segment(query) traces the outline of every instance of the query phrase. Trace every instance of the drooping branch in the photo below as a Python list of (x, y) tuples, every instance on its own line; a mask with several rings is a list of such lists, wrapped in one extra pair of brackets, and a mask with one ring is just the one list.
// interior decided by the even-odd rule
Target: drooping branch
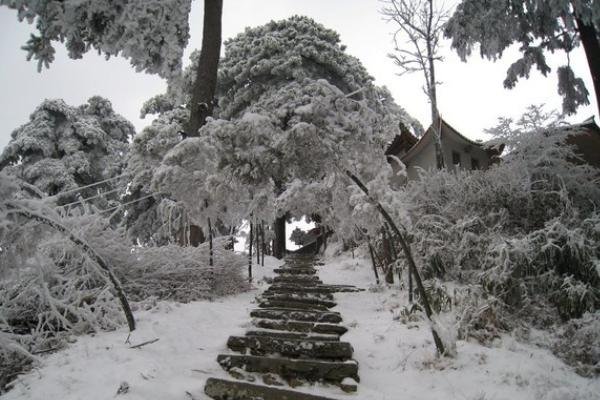
[[(377, 209), (398, 237), (401, 246), (409, 265), (409, 273), (414, 276), (416, 285), (427, 316), (429, 320), (432, 320), (433, 312), (429, 302), (429, 300), (418, 271), (409, 245), (403, 233), (398, 227), (389, 214), (381, 204), (370, 196), (368, 189), (357, 176), (346, 169), (346, 174), (365, 194), (369, 200)], [(439, 336), (434, 328), (432, 326), (432, 334), (437, 350), (441, 355), (445, 355), (445, 348)]]
[(19, 215), (28, 219), (34, 220), (44, 224), (60, 232), (69, 238), (69, 240), (82, 249), (101, 269), (105, 271), (121, 304), (130, 331), (134, 331), (136, 327), (134, 318), (131, 309), (124, 292), (118, 279), (113, 273), (111, 269), (101, 256), (91, 247), (81, 239), (75, 235), (66, 227), (58, 222), (47, 217), (22, 208), (14, 204), (6, 203), (9, 209), (8, 213)]

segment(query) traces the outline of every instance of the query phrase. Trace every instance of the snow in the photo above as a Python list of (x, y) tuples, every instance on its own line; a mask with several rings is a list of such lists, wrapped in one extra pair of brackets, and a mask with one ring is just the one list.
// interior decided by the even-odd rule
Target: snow
[(453, 358), (436, 358), (429, 326), (425, 321), (405, 323), (393, 319), (401, 307), (408, 304), (406, 294), (393, 285), (377, 287), (374, 283), (373, 273), (367, 259), (353, 259), (349, 256), (342, 256), (319, 268), (319, 275), (326, 284), (353, 284), (369, 290), (356, 293), (340, 293), (335, 295), (338, 305), (334, 310), (340, 311), (349, 330), (342, 339), (351, 343), (355, 349), (354, 357), (359, 363), (360, 382), (358, 386), (357, 398), (366, 399), (467, 399), (521, 400), (598, 399), (600, 391), (600, 379), (587, 379), (579, 376), (549, 351), (518, 342), (515, 338), (505, 334), (490, 349), (473, 342), (457, 341), (457, 356)]
[[(402, 323), (395, 317), (403, 306), (407, 304), (406, 295), (395, 286), (374, 285), (373, 272), (366, 258), (354, 258), (347, 254), (327, 259), (325, 265), (318, 267), (321, 279), (328, 284), (352, 284), (368, 290), (355, 293), (337, 293), (338, 306), (332, 310), (341, 312), (349, 331), (341, 338), (354, 346), (354, 358), (358, 361), (360, 380), (357, 393), (349, 395), (334, 387), (315, 386), (298, 388), (303, 391), (321, 394), (340, 399), (354, 398), (378, 400), (389, 399), (480, 399), (541, 400), (598, 399), (600, 380), (582, 378), (548, 351), (518, 341), (507, 334), (488, 348), (472, 342), (458, 341), (456, 358), (437, 358), (428, 325), (425, 321)], [(215, 360), (218, 354), (226, 351), (226, 338), (232, 335), (242, 335), (250, 326), (249, 311), (256, 306), (254, 297), (267, 287), (264, 277), (273, 276), (272, 269), (282, 264), (267, 256), (265, 267), (254, 267), (256, 290), (211, 302), (206, 301), (183, 304), (163, 302), (153, 309), (136, 313), (139, 328), (129, 338), (132, 345), (159, 338), (157, 342), (133, 350), (124, 342), (127, 336), (126, 329), (80, 337), (66, 350), (45, 356), (39, 368), (19, 378), (14, 389), (0, 398), (4, 400), (29, 399), (84, 399), (89, 400), (114, 398), (119, 388), (129, 386), (128, 391), (118, 396), (124, 399), (206, 399), (202, 387), (209, 376), (227, 376)]]

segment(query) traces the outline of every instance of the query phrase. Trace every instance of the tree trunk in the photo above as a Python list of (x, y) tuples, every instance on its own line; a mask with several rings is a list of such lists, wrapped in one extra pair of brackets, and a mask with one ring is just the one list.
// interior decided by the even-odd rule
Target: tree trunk
[[(422, 283), (420, 275), (417, 270), (415, 262), (411, 252), (410, 247), (404, 236), (388, 213), (379, 202), (371, 198), (367, 188), (358, 177), (347, 170), (346, 173), (349, 178), (362, 190), (371, 202), (375, 205), (379, 212), (397, 235), (401, 246), (409, 264), (409, 270), (414, 276), (425, 312), (430, 321), (433, 315), (433, 314), (426, 291)], [(438, 334), (432, 326), (432, 334), (437, 350), (441, 355), (445, 355), (445, 348)]]
[(430, 85), (430, 97), (432, 121), (432, 127), (434, 138), (434, 144), (436, 159), (436, 164), (438, 169), (442, 169), (445, 168), (441, 138), (441, 125), (442, 125), (437, 104), (437, 94), (435, 78), (434, 60), (430, 55), (429, 59), (430, 77), (431, 80)]
[(434, 50), (432, 46), (432, 41), (435, 40), (434, 25), (434, 15), (433, 0), (429, 0), (428, 3), (429, 11), (428, 9), (427, 34), (427, 60), (429, 68), (429, 80), (428, 84), (429, 88), (429, 93), (431, 108), (432, 126), (434, 137), (434, 144), (436, 156), (437, 169), (443, 169), (445, 166), (443, 155), (441, 137), (441, 120), (439, 114), (437, 99), (437, 86), (435, 70)]
[(600, 42), (598, 37), (598, 33), (594, 25), (586, 25), (580, 18), (576, 18), (576, 21), (581, 41), (585, 51), (596, 97), (597, 108), (600, 116)]
[(9, 205), (12, 209), (8, 213), (14, 213), (25, 217), (26, 218), (35, 220), (51, 227), (67, 236), (74, 244), (78, 246), (102, 269), (106, 272), (121, 304), (130, 331), (136, 330), (135, 321), (131, 309), (124, 292), (118, 279), (113, 273), (111, 269), (100, 255), (84, 241), (73, 234), (68, 228), (57, 222), (47, 217), (27, 211), (15, 206)]
[(222, 0), (204, 0), (204, 7), (203, 30), (202, 44), (196, 74), (194, 81), (190, 103), (188, 107), (190, 115), (186, 128), (185, 137), (191, 137), (198, 136), (198, 130), (206, 123), (206, 118), (212, 115), (217, 79), (217, 71), (220, 54), (221, 44), (221, 36)]
[(281, 259), (284, 257), (286, 248), (286, 234), (285, 230), (286, 226), (286, 219), (285, 215), (275, 219), (274, 225), (273, 230), (274, 228), (275, 237), (273, 241), (273, 256), (276, 258)]

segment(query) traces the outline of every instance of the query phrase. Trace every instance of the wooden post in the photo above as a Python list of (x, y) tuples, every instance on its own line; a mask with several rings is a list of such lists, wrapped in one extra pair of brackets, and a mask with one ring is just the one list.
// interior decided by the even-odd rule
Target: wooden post
[(250, 224), (249, 238), (248, 242), (249, 244), (248, 261), (248, 272), (249, 282), (253, 281), (252, 280), (252, 256), (253, 236), (253, 225), (251, 221)]
[(211, 219), (207, 217), (208, 229), (209, 251), (209, 266), (213, 266), (214, 265), (213, 258), (213, 236), (212, 232)]
[(381, 229), (382, 238), (383, 256), (385, 268), (385, 279), (386, 283), (390, 284), (394, 284), (393, 271), (391, 249), (391, 241), (388, 236), (385, 227)]
[(370, 242), (369, 241), (368, 246), (370, 255), (372, 263), (374, 273), (377, 285), (378, 283), (378, 286), (380, 282), (379, 277), (376, 266), (376, 264), (374, 256), (373, 248)]
[(255, 231), (256, 229), (255, 236), (255, 244), (256, 260), (256, 264), (260, 266), (260, 253), (261, 249), (260, 242), (260, 226), (257, 224), (255, 224)]
[(261, 266), (265, 267), (264, 266), (264, 262), (267, 244), (266, 245), (265, 234), (265, 226), (264, 221), (261, 221), (261, 237), (262, 247)]

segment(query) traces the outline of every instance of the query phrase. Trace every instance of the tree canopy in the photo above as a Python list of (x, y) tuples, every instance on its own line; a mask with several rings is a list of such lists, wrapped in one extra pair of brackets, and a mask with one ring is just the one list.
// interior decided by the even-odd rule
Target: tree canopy
[[(254, 215), (259, 211), (255, 198), (271, 201), (271, 208), (262, 203), (260, 209), (275, 208), (279, 216), (288, 211), (296, 215), (321, 212), (329, 223), (337, 222), (331, 204), (336, 204), (348, 213), (348, 198), (352, 195), (347, 191), (348, 181), (338, 173), (348, 167), (370, 181), (389, 169), (383, 153), (386, 144), (397, 131), (400, 122), (418, 132), (421, 126), (395, 103), (385, 88), (376, 87), (371, 77), (357, 59), (345, 53), (337, 34), (309, 18), (295, 16), (283, 21), (271, 22), (258, 28), (250, 28), (225, 43), (225, 56), (220, 63), (217, 92), (218, 104), (214, 119), (200, 130), (200, 142), (184, 140), (175, 151), (184, 155), (186, 146), (197, 146), (203, 142), (212, 149), (216, 162), (212, 173), (221, 175), (219, 181), (235, 183), (252, 189), (247, 203)], [(166, 93), (150, 100), (142, 112), (158, 112), (162, 115), (177, 110), (179, 105), (186, 102), (189, 94), (186, 90), (196, 64), (184, 73), (183, 85), (172, 84)], [(203, 175), (196, 168), (210, 167), (211, 162), (192, 166), (169, 153), (159, 171), (174, 170), (173, 162), (194, 169), (187, 172), (189, 177)], [(165, 188), (170, 184), (161, 178)], [(225, 199), (215, 199), (219, 205)]]
[(132, 65), (139, 71), (158, 74), (163, 77), (170, 77), (180, 72), (183, 51), (188, 42), (189, 36), (188, 16), (191, 8), (191, 0), (105, 0), (101, 1), (85, 0), (0, 0), (0, 4), (18, 11), (18, 18), (31, 23), (35, 22), (37, 33), (32, 35), (23, 47), (28, 53), (28, 59), (37, 60), (39, 70), (50, 65), (55, 57), (55, 42), (65, 43), (70, 58), (79, 59), (89, 50), (94, 49), (107, 57), (119, 55), (129, 59)]
[[(254, 217), (270, 222), (288, 212), (298, 216), (320, 212), (331, 225), (340, 222), (336, 217), (348, 212), (348, 180), (338, 174), (341, 163), (364, 176), (369, 181), (380, 172), (389, 170), (383, 152), (386, 144), (398, 131), (399, 122), (419, 133), (422, 127), (396, 104), (387, 90), (374, 85), (372, 78), (357, 59), (347, 54), (336, 33), (306, 17), (295, 16), (283, 21), (274, 21), (256, 28), (247, 28), (244, 32), (225, 42), (225, 57), (220, 61), (215, 118), (201, 128), (199, 140), (186, 139), (176, 146), (169, 140), (159, 143), (170, 143), (160, 167), (142, 168), (145, 182), (153, 182), (147, 192), (163, 190), (172, 198), (187, 204), (188, 210), (205, 211), (209, 217), (223, 219), (223, 204), (228, 212), (242, 218)], [(194, 52), (190, 67), (184, 71), (183, 80), (171, 82), (166, 92), (151, 99), (144, 106), (141, 114), (160, 114), (155, 128), (165, 129), (165, 137), (173, 138), (185, 117), (170, 118), (175, 115), (188, 113), (183, 107), (190, 99), (190, 85), (195, 75), (198, 52)], [(141, 153), (150, 151), (147, 145), (163, 134), (148, 131), (135, 139), (131, 160), (151, 159)], [(229, 201), (232, 191), (223, 185), (233, 185), (247, 197), (236, 199), (237, 208)], [(182, 154), (205, 154), (195, 161), (183, 160)], [(201, 197), (209, 202), (208, 206), (196, 204)], [(195, 194), (182, 195), (181, 188), (186, 188)]]

